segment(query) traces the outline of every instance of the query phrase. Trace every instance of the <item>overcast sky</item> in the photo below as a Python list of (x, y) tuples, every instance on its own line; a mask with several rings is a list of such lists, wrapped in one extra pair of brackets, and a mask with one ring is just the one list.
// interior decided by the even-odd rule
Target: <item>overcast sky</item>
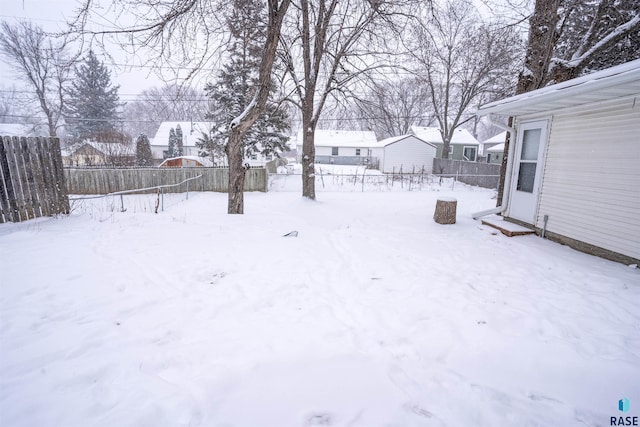
[[(55, 32), (64, 30), (66, 20), (72, 16), (77, 4), (76, 0), (0, 0), (1, 5), (0, 12), (0, 19), (13, 24), (22, 19), (29, 20), (49, 31)], [(100, 50), (95, 51), (99, 58), (104, 61), (112, 73), (112, 81), (121, 86), (119, 91), (121, 99), (125, 101), (134, 95), (149, 87), (161, 85), (162, 83), (148, 68), (128, 67), (123, 66), (132, 63), (131, 59), (120, 53), (117, 48), (110, 51), (118, 65), (111, 64), (109, 59), (105, 58)], [(20, 86), (15, 74), (6, 64), (6, 60), (3, 57), (0, 61), (0, 89), (5, 89), (13, 85)]]

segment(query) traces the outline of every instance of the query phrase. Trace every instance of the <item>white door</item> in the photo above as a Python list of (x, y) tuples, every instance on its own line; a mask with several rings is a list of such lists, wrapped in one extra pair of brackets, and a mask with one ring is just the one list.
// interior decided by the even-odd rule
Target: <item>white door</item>
[(543, 154), (547, 139), (548, 121), (537, 121), (521, 124), (519, 128), (514, 160), (514, 171), (510, 191), (509, 216), (529, 224), (534, 224), (538, 202), (539, 188), (542, 180), (543, 164)]

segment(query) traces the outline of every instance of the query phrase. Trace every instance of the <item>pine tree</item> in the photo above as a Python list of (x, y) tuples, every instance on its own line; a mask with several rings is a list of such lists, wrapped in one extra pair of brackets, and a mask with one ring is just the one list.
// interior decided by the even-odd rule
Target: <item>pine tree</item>
[(146, 134), (143, 133), (138, 136), (136, 140), (136, 164), (139, 166), (152, 166), (152, 154), (149, 140)]
[(93, 51), (90, 51), (83, 64), (75, 68), (75, 78), (71, 86), (67, 91), (68, 99), (65, 111), (65, 119), (67, 126), (67, 133), (72, 139), (81, 140), (92, 138), (101, 133), (108, 133), (116, 130), (116, 126), (120, 118), (118, 111), (120, 107), (118, 92), (119, 86), (112, 86), (110, 72), (103, 63), (98, 60)]
[[(201, 139), (198, 146), (201, 153), (209, 154), (218, 147), (225, 146), (229, 135), (228, 126), (231, 121), (242, 113), (252, 100), (258, 79), (258, 72), (266, 31), (264, 5), (258, 0), (232, 0), (233, 10), (225, 19), (231, 35), (231, 39), (228, 50), (229, 60), (219, 73), (217, 81), (206, 85), (205, 90), (212, 102), (205, 119), (213, 122), (210, 140)], [(286, 132), (290, 127), (288, 113), (272, 101), (268, 101), (265, 111), (245, 135), (243, 140), (245, 157), (255, 153), (278, 156), (280, 152), (288, 149)]]
[(182, 130), (180, 125), (178, 124), (175, 130), (176, 140), (176, 148), (177, 156), (181, 156), (184, 154), (183, 143), (183, 135)]
[(171, 128), (169, 133), (169, 137), (167, 155), (168, 158), (173, 158), (179, 156), (178, 152), (177, 141), (176, 133), (174, 128)]

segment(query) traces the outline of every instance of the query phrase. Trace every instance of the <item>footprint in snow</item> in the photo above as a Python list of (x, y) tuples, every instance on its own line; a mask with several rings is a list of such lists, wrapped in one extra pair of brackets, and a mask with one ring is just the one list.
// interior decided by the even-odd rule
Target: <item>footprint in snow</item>
[(213, 277), (211, 281), (210, 280), (210, 284), (217, 284), (218, 281), (226, 276), (226, 273), (224, 272), (219, 272), (221, 273), (217, 273), (213, 274)]
[(325, 413), (316, 413), (318, 414), (313, 414), (308, 417), (306, 421), (305, 426), (309, 427), (314, 426), (330, 426), (332, 423), (332, 419), (330, 415)]

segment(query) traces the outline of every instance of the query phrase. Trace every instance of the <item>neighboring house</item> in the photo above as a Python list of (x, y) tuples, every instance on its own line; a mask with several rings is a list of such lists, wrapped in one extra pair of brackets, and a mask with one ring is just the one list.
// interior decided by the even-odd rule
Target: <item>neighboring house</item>
[(502, 209), (505, 218), (533, 227), (547, 237), (587, 252), (628, 263), (640, 263), (640, 59), (628, 63), (537, 90), (484, 105), (477, 112), (477, 116), (506, 115), (514, 117), (514, 135), (510, 146)]
[(135, 145), (131, 143), (127, 144), (119, 143), (105, 143), (90, 141), (86, 141), (62, 150), (63, 164), (66, 166), (127, 166), (135, 164)]
[(500, 143), (501, 144), (494, 145), (489, 148), (485, 149), (485, 155), (488, 163), (497, 164), (502, 164), (503, 155), (505, 144), (504, 142)]
[[(374, 132), (370, 131), (326, 130), (316, 130), (314, 135), (315, 155), (315, 162), (319, 164), (358, 165), (369, 165), (372, 167), (377, 168), (381, 160), (383, 149), (379, 145)], [(301, 162), (302, 158), (302, 129), (296, 135), (297, 162)]]
[[(153, 159), (162, 161), (161, 160), (167, 159), (170, 129), (175, 129), (180, 126), (183, 136), (183, 156), (192, 157), (198, 157), (199, 150), (195, 143), (203, 137), (203, 133), (209, 135), (210, 133), (212, 124), (208, 122), (163, 122), (158, 129), (155, 136), (150, 142)], [(254, 153), (243, 161), (253, 166), (264, 166), (266, 162), (273, 160), (273, 155), (263, 155)], [(226, 165), (227, 160), (225, 155), (215, 158), (216, 165)], [(208, 156), (207, 159), (212, 160)]]
[(165, 159), (158, 167), (209, 167), (213, 166), (213, 165), (210, 159), (196, 156), (180, 156), (178, 157)]
[(486, 158), (486, 163), (500, 163), (500, 161), (496, 161), (496, 155), (495, 157), (496, 150), (488, 151), (491, 148), (501, 144), (504, 148), (504, 143), (506, 139), (507, 132), (505, 131), (487, 139), (481, 143), (482, 149), (482, 156)]
[[(476, 161), (478, 155), (479, 143), (466, 129), (458, 128), (454, 132), (449, 148), (449, 159), (471, 161)], [(431, 144), (435, 145), (437, 148), (436, 158), (441, 158), (444, 145), (441, 134), (439, 129), (434, 127), (429, 127), (411, 126), (410, 133)]]
[(421, 139), (414, 135), (401, 135), (403, 136), (392, 137), (378, 142), (378, 145), (383, 148), (382, 159), (380, 166), (380, 170), (384, 173), (396, 173), (401, 171), (405, 173), (419, 172), (432, 173), (433, 161), (437, 151), (437, 147)]
[(209, 135), (212, 123), (204, 122), (193, 122), (187, 121), (177, 122), (166, 122), (162, 122), (153, 138), (150, 142), (153, 159), (160, 160), (164, 160), (167, 156), (170, 130), (175, 129), (180, 126), (183, 137), (183, 156), (198, 156), (198, 149), (195, 142), (202, 137), (203, 133)]

